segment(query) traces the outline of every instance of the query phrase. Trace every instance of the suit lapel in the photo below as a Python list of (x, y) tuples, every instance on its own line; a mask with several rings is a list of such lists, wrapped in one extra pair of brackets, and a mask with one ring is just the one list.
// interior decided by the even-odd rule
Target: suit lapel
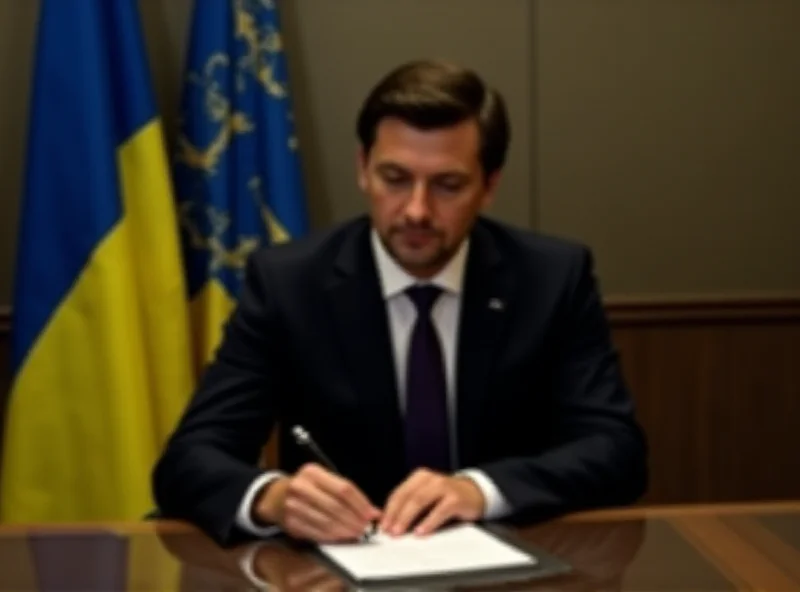
[[(393, 351), (389, 332), (388, 317), (369, 241), (369, 223), (357, 227), (344, 242), (336, 259), (333, 271), (325, 284), (331, 304), (337, 339), (349, 375), (352, 379), (361, 414), (368, 419), (363, 440), (379, 449), (388, 469), (398, 473), (393, 478), (398, 480), (404, 477), (404, 444)], [(490, 372), (495, 361), (499, 339), (509, 322), (514, 293), (515, 279), (505, 262), (491, 233), (479, 223), (472, 234), (470, 251), (465, 272), (456, 359), (457, 433), (460, 466), (467, 466), (475, 462), (475, 441), (486, 398)]]
[(482, 411), (488, 396), (488, 379), (498, 351), (498, 338), (502, 335), (511, 315), (515, 278), (505, 263), (493, 237), (487, 229), (478, 223), (473, 232), (464, 282), (457, 353), (457, 402), (459, 465), (468, 466), (475, 462), (475, 443)]
[(362, 416), (366, 418), (368, 434), (359, 435), (367, 445), (376, 447), (387, 466), (382, 468), (402, 469), (404, 445), (393, 352), (390, 338), (387, 313), (369, 241), (369, 224), (359, 225), (345, 241), (337, 257), (333, 272), (326, 285), (329, 294), (337, 336), (337, 342), (355, 388)]

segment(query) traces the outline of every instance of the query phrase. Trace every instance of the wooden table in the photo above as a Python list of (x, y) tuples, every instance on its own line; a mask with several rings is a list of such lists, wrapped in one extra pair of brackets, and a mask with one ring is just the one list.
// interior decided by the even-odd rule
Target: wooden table
[[(500, 590), (632, 590), (645, 592), (676, 591), (770, 590), (781, 592), (800, 590), (800, 501), (762, 504), (635, 508), (578, 514), (520, 530), (516, 533), (528, 543), (565, 560), (575, 568), (570, 575), (529, 582), (499, 585)], [(173, 522), (155, 523), (0, 527), (0, 591), (124, 590), (137, 591), (164, 590), (254, 590), (254, 586), (246, 571), (269, 583), (270, 590), (343, 590), (348, 586), (310, 553), (300, 552), (284, 544), (273, 542), (250, 544), (222, 550), (191, 526)]]

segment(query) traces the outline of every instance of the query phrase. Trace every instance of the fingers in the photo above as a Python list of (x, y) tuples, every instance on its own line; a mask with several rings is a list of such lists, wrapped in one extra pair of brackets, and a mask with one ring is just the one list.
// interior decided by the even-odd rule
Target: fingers
[(381, 529), (393, 535), (399, 535), (405, 533), (413, 522), (438, 502), (445, 492), (445, 477), (427, 470), (419, 470), (412, 474), (405, 482), (400, 485), (390, 497), (381, 524)]
[(372, 505), (364, 494), (351, 482), (316, 465), (310, 465), (307, 469), (314, 480), (330, 495), (346, 505), (349, 510), (362, 520), (367, 521), (374, 520), (380, 515), (380, 511)]
[(283, 528), (287, 533), (296, 538), (308, 540), (320, 543), (334, 542), (347, 539), (336, 534), (332, 528), (321, 528), (304, 520), (302, 516), (287, 514), (284, 520)]
[(313, 481), (298, 479), (290, 485), (289, 496), (287, 500), (287, 510), (296, 515), (301, 514), (320, 526), (324, 528), (331, 528), (336, 525), (340, 525), (354, 532), (364, 528), (367, 521), (359, 517), (348, 505)]
[[(295, 529), (319, 531), (326, 540), (344, 540), (356, 538), (360, 531), (358, 523), (337, 521), (335, 517), (296, 497), (286, 499), (286, 526), (290, 525), (289, 518), (291, 518), (291, 527)], [(315, 540), (320, 541), (315, 536)]]
[(382, 519), (379, 525), (380, 530), (388, 533), (393, 534), (395, 529), (394, 526), (401, 510), (412, 492), (419, 486), (419, 481), (426, 479), (422, 471), (415, 471), (391, 493), (386, 503)]
[(452, 519), (458, 517), (459, 511), (459, 496), (451, 491), (444, 494), (423, 520), (417, 526), (414, 530), (415, 534), (423, 536), (433, 532)]
[[(360, 538), (371, 521), (380, 518), (381, 514), (352, 482), (313, 464), (304, 466), (289, 482), (284, 503), (284, 528), (294, 536), (319, 542), (354, 540)], [(414, 532), (420, 535), (429, 534), (454, 518), (470, 519), (480, 511), (470, 509), (482, 503), (482, 497), (477, 487), (466, 481), (461, 482), (454, 478), (423, 469), (416, 471), (393, 492), (388, 501), (380, 525), (381, 530), (395, 536), (406, 533), (415, 524)]]
[(354, 540), (362, 535), (370, 520), (380, 514), (369, 502), (356, 486), (339, 476), (335, 475), (316, 465), (306, 465), (290, 480), (284, 505), (284, 527), (294, 536), (320, 542)]

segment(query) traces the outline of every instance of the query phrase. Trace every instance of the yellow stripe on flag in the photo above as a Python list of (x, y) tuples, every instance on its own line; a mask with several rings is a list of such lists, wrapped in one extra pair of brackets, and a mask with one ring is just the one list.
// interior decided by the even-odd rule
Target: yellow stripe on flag
[(185, 279), (180, 250), (179, 229), (161, 126), (157, 120), (153, 120), (120, 150), (119, 158), (123, 190), (125, 217), (132, 229), (132, 253), (142, 315), (140, 331), (146, 340), (145, 353), (150, 382), (156, 432), (159, 445), (174, 428), (188, 401), (194, 386), (194, 375), (191, 358), (191, 341)]
[(184, 282), (178, 255), (177, 228), (158, 122), (154, 119), (119, 149), (124, 215), (95, 249), (88, 263), (37, 339), (15, 380), (10, 399), (0, 513), (4, 521), (121, 520), (138, 519), (152, 508), (149, 476), (163, 444), (182, 411), (193, 388)]
[(213, 358), (221, 340), (225, 324), (234, 309), (236, 302), (221, 283), (216, 278), (210, 278), (192, 300), (190, 305), (192, 325), (195, 332), (193, 336), (196, 368), (201, 369)]

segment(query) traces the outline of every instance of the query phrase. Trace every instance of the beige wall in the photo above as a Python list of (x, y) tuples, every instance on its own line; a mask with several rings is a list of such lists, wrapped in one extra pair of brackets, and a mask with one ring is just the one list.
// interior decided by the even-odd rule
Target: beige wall
[[(285, 29), (314, 223), (321, 226), (360, 211), (362, 205), (353, 180), (353, 116), (364, 93), (379, 75), (402, 60), (429, 54), (453, 58), (475, 67), (507, 95), (515, 130), (509, 165), (494, 213), (498, 218), (585, 240), (594, 248), (606, 294), (621, 294), (800, 290), (800, 245), (796, 229), (800, 216), (800, 8), (798, 0), (701, 0), (666, 2), (662, 0), (497, 0), (283, 0)], [(0, 140), (0, 305), (9, 301), (27, 114), (28, 91), (38, 1), (0, 1)], [(140, 0), (159, 101), (168, 126), (174, 126), (191, 0)]]
[(618, 294), (800, 290), (800, 0), (566, 0), (537, 2), (532, 31), (535, 46), (538, 215), (543, 230), (578, 237), (594, 246), (606, 291)]
[(2, 83), (0, 91), (0, 306), (9, 302), (10, 298), (18, 214), (19, 197), (24, 165), (27, 125), (27, 104), (29, 91), (30, 71), (33, 60), (35, 22), (38, 11), (38, 2), (12, 2), (0, 0), (0, 79)]
[(362, 210), (362, 203), (355, 184), (355, 156), (354, 115), (370, 86), (389, 69), (403, 61), (417, 57), (436, 56), (457, 60), (472, 66), (505, 94), (516, 131), (502, 188), (493, 212), (498, 217), (528, 225), (531, 217), (530, 153), (531, 55), (529, 30), (532, 6), (528, 0), (503, 0), (497, 5), (481, 0), (351, 0), (342, 1), (295, 0), (284, 3), (288, 37), (296, 44), (293, 62), (301, 119), (301, 136), (309, 162), (311, 190), (325, 206), (321, 221), (340, 219)]

